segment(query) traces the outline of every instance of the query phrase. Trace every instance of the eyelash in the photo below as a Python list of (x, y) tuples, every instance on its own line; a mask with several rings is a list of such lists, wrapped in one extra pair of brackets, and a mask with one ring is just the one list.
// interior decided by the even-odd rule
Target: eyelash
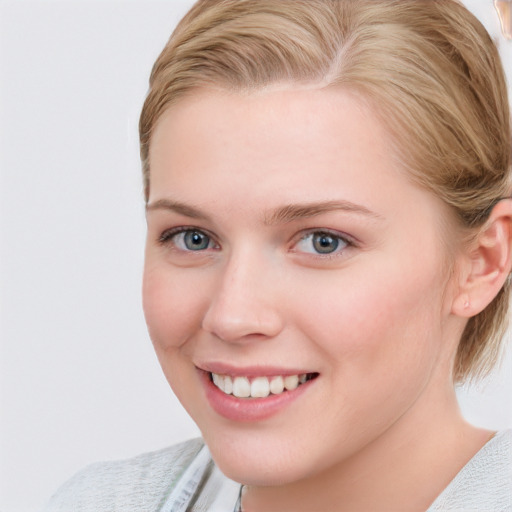
[[(192, 226), (183, 226), (165, 230), (158, 238), (158, 243), (161, 245), (166, 245), (172, 243), (172, 239), (178, 235), (184, 233), (195, 232), (199, 233), (208, 237), (210, 241), (218, 245), (215, 241), (213, 236), (203, 229)], [(193, 250), (185, 251), (186, 252), (194, 252)], [(199, 252), (204, 252), (202, 251), (196, 251)]]
[[(312, 237), (320, 235), (325, 237), (329, 237), (336, 241), (344, 245), (344, 247), (340, 248), (336, 247), (333, 252), (324, 253), (313, 251), (310, 252), (304, 251), (301, 253), (310, 255), (316, 258), (331, 259), (339, 257), (347, 250), (356, 245), (354, 240), (350, 237), (344, 234), (326, 229), (311, 229), (301, 234), (298, 239), (293, 245), (294, 249), (300, 242), (305, 241), (308, 237)], [(299, 251), (293, 250), (292, 252), (298, 253)]]
[[(336, 248), (332, 253), (327, 253), (300, 251), (293, 250), (290, 252), (308, 254), (316, 258), (329, 259), (338, 257), (348, 249), (357, 245), (355, 241), (347, 235), (334, 231), (326, 229), (310, 229), (300, 233), (293, 242), (293, 248), (306, 239), (315, 235), (321, 235), (329, 237), (345, 245), (342, 249)], [(166, 245), (172, 243), (174, 237), (183, 233), (196, 232), (208, 237), (209, 241), (219, 247), (213, 236), (203, 229), (192, 226), (183, 226), (165, 230), (158, 238), (159, 245)], [(205, 249), (201, 249), (196, 251), (192, 250), (187, 250), (177, 249), (189, 253), (204, 253)]]

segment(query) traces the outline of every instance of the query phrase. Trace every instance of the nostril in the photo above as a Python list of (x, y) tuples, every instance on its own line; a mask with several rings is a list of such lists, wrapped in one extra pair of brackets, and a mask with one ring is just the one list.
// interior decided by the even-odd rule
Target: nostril
[(202, 321), (202, 328), (207, 332), (226, 342), (238, 342), (243, 343), (263, 341), (276, 336), (282, 331), (283, 324), (277, 310), (259, 302), (227, 302), (220, 299), (211, 304)]

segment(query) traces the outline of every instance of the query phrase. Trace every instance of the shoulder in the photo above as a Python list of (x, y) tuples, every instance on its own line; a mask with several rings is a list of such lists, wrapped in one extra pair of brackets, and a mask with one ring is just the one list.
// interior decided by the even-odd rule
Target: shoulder
[(467, 464), (459, 473), (428, 510), (428, 512), (445, 511), (483, 511), (492, 512), (512, 510), (512, 430), (508, 430), (497, 433)]
[(43, 512), (98, 512), (119, 510), (125, 512), (131, 511), (144, 512), (158, 510), (175, 483), (184, 470), (194, 459), (205, 443), (200, 439), (194, 439), (165, 449), (140, 455), (131, 459), (96, 463), (86, 467), (64, 484), (50, 500)]

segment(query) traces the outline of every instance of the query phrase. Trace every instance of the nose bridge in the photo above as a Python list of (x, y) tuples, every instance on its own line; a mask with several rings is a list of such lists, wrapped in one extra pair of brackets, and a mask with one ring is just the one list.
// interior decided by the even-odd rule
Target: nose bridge
[(215, 291), (212, 295), (209, 306), (203, 319), (203, 329), (226, 341), (235, 342), (247, 341), (255, 336), (259, 338), (263, 336), (270, 337), (276, 336), (282, 328), (282, 320), (275, 299), (275, 290), (271, 267), (264, 257), (253, 249), (247, 246), (231, 253), (219, 275)]

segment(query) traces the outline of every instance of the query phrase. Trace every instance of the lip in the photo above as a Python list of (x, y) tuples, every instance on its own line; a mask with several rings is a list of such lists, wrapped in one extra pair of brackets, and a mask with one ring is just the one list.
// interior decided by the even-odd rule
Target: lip
[[(210, 371), (197, 368), (204, 388), (206, 397), (210, 405), (215, 412), (226, 419), (237, 422), (256, 422), (265, 420), (282, 412), (304, 394), (308, 392), (309, 389), (317, 379), (310, 380), (299, 386), (294, 390), (288, 391), (275, 395), (271, 395), (265, 398), (238, 398), (232, 395), (227, 395), (214, 385), (210, 378)], [(212, 371), (215, 373), (226, 374), (234, 376), (249, 376), (295, 375), (296, 373), (288, 371), (285, 373), (273, 372), (269, 373), (269, 368), (264, 369), (260, 367), (257, 372), (243, 373), (248, 369), (244, 367), (243, 371)]]
[(280, 376), (299, 375), (309, 373), (315, 373), (314, 371), (297, 368), (283, 368), (272, 366), (251, 366), (237, 367), (227, 364), (219, 362), (210, 362), (212, 363), (196, 364), (197, 368), (206, 372), (219, 374), (220, 375), (228, 375), (232, 377), (242, 376), (251, 377), (265, 376), (267, 377)]

